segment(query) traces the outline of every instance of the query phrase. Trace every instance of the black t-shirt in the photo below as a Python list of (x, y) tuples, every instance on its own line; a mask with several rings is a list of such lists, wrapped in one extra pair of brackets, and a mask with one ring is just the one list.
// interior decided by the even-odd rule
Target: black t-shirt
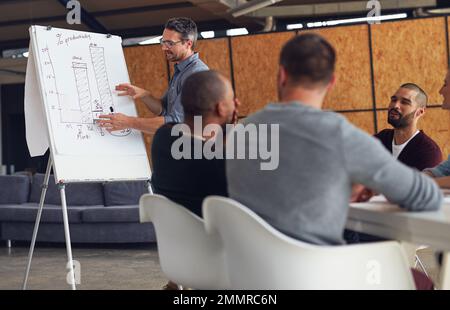
[[(182, 158), (177, 160), (172, 155), (171, 151), (173, 143), (182, 136), (171, 136), (171, 130), (175, 123), (168, 123), (159, 128), (155, 134), (152, 145), (152, 162), (153, 166), (152, 177), (152, 185), (156, 194), (160, 194), (185, 207), (197, 215), (202, 216), (201, 208), (204, 197), (211, 195), (228, 196), (225, 169), (225, 159), (206, 159), (203, 155), (201, 159), (194, 159), (194, 139), (198, 139), (184, 133), (183, 138), (191, 143), (190, 159)], [(203, 149), (204, 142), (200, 141)], [(181, 146), (176, 148), (183, 150)]]

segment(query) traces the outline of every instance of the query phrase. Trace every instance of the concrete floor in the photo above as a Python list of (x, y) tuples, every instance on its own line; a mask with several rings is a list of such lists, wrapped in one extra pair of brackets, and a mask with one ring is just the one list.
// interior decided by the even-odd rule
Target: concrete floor
[[(168, 282), (160, 268), (156, 245), (152, 244), (144, 245), (115, 245), (111, 246), (99, 245), (73, 245), (73, 258), (80, 262), (81, 271), (80, 276), (81, 282), (77, 289), (94, 290), (108, 289), (117, 290), (159, 290)], [(35, 249), (32, 266), (28, 283), (28, 289), (64, 290), (70, 288), (66, 281), (67, 272), (66, 265), (66, 250), (63, 244), (39, 244)], [(21, 289), (28, 256), (29, 245), (24, 243), (13, 243), (12, 248), (7, 248), (5, 244), (0, 244), (0, 290), (10, 290)], [(428, 273), (437, 286), (439, 283), (439, 268), (432, 250), (427, 248), (418, 253)]]
[[(80, 262), (80, 277), (81, 283), (77, 288), (83, 290), (117, 289), (124, 290), (160, 290), (167, 282), (160, 268), (156, 245), (144, 245), (110, 246), (99, 245), (83, 246), (72, 245), (73, 259)], [(71, 289), (66, 280), (68, 269), (65, 269), (66, 263), (66, 248), (62, 245), (39, 244), (35, 250), (28, 283), (28, 289), (39, 289), (58, 290)], [(12, 248), (8, 249), (5, 244), (0, 245), (0, 290), (21, 289), (29, 250), (28, 244), (21, 244), (13, 243)]]

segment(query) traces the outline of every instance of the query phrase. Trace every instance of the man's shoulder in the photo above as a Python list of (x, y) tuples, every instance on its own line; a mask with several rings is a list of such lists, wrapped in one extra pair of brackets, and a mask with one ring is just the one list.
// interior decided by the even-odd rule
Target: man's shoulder
[(381, 141), (385, 144), (388, 144), (392, 142), (394, 131), (393, 129), (384, 129), (374, 135), (374, 137)]
[(424, 147), (435, 149), (439, 149), (440, 151), (440, 148), (438, 144), (422, 130), (416, 135), (417, 136), (413, 139), (419, 143)]
[(388, 137), (393, 136), (393, 134), (394, 130), (392, 129), (384, 129), (379, 132), (375, 134), (375, 137), (381, 138), (384, 137)]
[(198, 57), (197, 56), (192, 62), (190, 66), (188, 66), (187, 71), (192, 74), (193, 73), (201, 71), (205, 71), (209, 70), (209, 67)]
[(314, 118), (318, 118), (328, 120), (333, 120), (336, 122), (344, 122), (347, 120), (342, 116), (337, 113), (333, 112), (325, 111), (306, 106), (300, 103), (295, 102), (290, 104), (276, 103), (270, 103), (263, 107), (263, 108), (248, 116), (246, 119), (251, 121), (264, 119), (264, 120), (273, 118), (276, 114), (279, 117), (287, 118), (295, 120), (302, 120), (315, 122)]
[(172, 130), (175, 125), (179, 124), (180, 123), (170, 122), (164, 124), (156, 130), (156, 131), (153, 138), (154, 141), (160, 138), (171, 136)]
[(204, 62), (203, 61), (203, 60), (199, 58), (194, 61), (194, 66), (199, 68), (203, 68), (205, 70), (209, 70), (209, 69), (208, 65)]
[(204, 62), (199, 59), (196, 59), (182, 72), (179, 79), (179, 83), (182, 84), (183, 84), (186, 79), (191, 75), (198, 72), (204, 71), (208, 71), (210, 69), (209, 68)]

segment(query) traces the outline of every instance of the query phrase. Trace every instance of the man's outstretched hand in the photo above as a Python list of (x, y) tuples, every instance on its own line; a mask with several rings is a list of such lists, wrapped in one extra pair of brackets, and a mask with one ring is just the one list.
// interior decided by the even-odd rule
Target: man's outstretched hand
[(130, 84), (128, 83), (124, 83), (117, 85), (115, 88), (116, 91), (119, 91), (118, 96), (129, 96), (133, 98), (134, 99), (138, 99), (146, 96), (149, 95), (148, 91), (146, 91), (146, 90)]
[(99, 120), (95, 121), (100, 127), (104, 128), (109, 132), (132, 128), (132, 125), (133, 117), (130, 117), (121, 113), (113, 113), (115, 114), (111, 114), (99, 115)]

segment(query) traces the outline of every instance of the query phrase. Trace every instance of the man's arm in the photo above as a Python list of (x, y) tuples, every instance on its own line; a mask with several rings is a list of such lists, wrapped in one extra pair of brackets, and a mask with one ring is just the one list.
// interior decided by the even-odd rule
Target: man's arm
[(442, 194), (436, 183), (429, 177), (414, 169), (410, 168), (393, 158), (380, 142), (348, 123), (343, 122), (341, 127), (342, 139), (342, 151), (344, 155), (344, 163), (352, 178), (352, 182), (360, 183), (373, 190), (386, 196), (388, 200), (410, 211), (435, 210), (439, 208), (442, 202)]
[(148, 94), (141, 98), (141, 99), (144, 103), (149, 109), (150, 111), (156, 115), (160, 115), (162, 113), (163, 109), (162, 100), (154, 97), (148, 92), (146, 93)]
[(113, 113), (115, 114), (101, 115), (99, 117), (100, 119), (96, 122), (100, 127), (104, 128), (109, 132), (131, 128), (142, 131), (146, 133), (154, 134), (158, 128), (162, 126), (165, 122), (163, 117), (144, 118), (138, 117), (133, 117), (125, 115), (121, 113)]
[(149, 109), (150, 111), (156, 115), (161, 115), (163, 108), (161, 99), (156, 98), (150, 94), (150, 92), (146, 90), (130, 84), (128, 83), (124, 83), (116, 86), (115, 90), (120, 91), (117, 96), (128, 96), (133, 97), (131, 98), (135, 100), (140, 98)]
[(424, 170), (424, 174), (425, 173), (432, 176), (433, 177), (441, 177), (450, 176), (450, 154), (448, 158), (448, 159), (437, 166), (433, 168), (429, 168)]
[(450, 189), (450, 177), (440, 177), (435, 179), (434, 179), (438, 185), (442, 188), (446, 189)]

